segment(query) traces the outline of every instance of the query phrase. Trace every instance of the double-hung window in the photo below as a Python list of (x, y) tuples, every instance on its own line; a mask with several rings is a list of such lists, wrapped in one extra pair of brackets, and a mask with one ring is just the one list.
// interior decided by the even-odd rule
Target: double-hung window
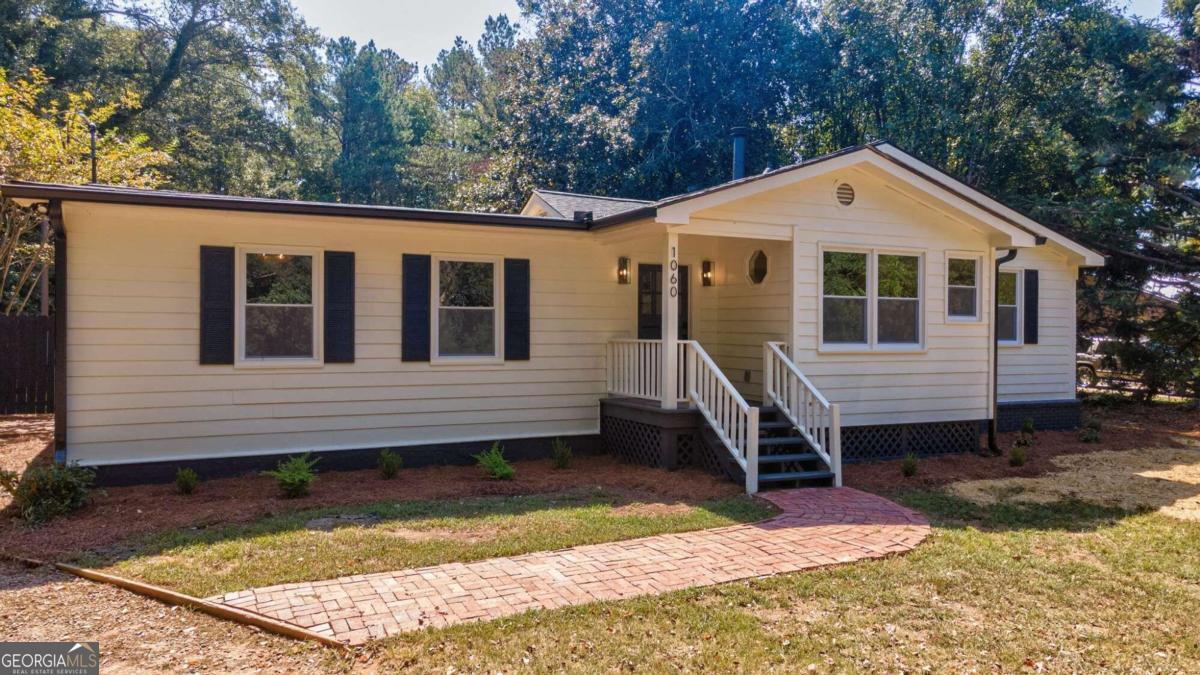
[(980, 285), (979, 281), (980, 257), (962, 257), (948, 256), (947, 261), (947, 317), (949, 321), (978, 321), (980, 316), (979, 309)]
[(500, 294), (500, 259), (472, 257), (435, 257), (435, 282), (432, 286), (434, 309), (434, 353), (439, 360), (486, 360), (499, 359), (502, 353), (500, 342), (501, 331), (498, 301)]
[(319, 252), (312, 249), (243, 247), (239, 249), (238, 271), (238, 287), (237, 346), (239, 361), (244, 364), (296, 364), (319, 363), (321, 350), (318, 315), (321, 270)]
[(997, 309), (996, 326), (997, 338), (1000, 343), (1012, 345), (1019, 344), (1021, 340), (1021, 309), (1020, 305), (1021, 289), (1021, 274), (1016, 271), (1001, 271), (997, 279)]
[(921, 255), (892, 252), (823, 250), (822, 255), (822, 345), (831, 349), (866, 349), (919, 348), (923, 339), (923, 259)]

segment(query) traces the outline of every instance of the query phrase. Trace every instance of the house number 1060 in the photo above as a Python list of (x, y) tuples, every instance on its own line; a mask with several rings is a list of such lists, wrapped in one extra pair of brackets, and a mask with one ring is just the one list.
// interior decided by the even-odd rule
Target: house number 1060
[(678, 269), (677, 252), (676, 247), (672, 246), (669, 266), (670, 270), (669, 281), (669, 291), (670, 297), (674, 298), (678, 296)]

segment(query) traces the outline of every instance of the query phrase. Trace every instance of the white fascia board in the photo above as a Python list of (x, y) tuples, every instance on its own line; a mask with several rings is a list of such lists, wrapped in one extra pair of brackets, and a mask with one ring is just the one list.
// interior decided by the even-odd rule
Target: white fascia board
[(935, 167), (927, 164), (892, 145), (885, 143), (875, 146), (875, 150), (919, 172), (935, 182), (950, 190), (969, 190), (973, 199), (996, 211), (1025, 228), (1066, 250), (1069, 256), (1076, 259), (1081, 266), (1096, 267), (1105, 265), (1105, 257), (1099, 253), (1088, 248), (1037, 222), (983, 193), (962, 184)]

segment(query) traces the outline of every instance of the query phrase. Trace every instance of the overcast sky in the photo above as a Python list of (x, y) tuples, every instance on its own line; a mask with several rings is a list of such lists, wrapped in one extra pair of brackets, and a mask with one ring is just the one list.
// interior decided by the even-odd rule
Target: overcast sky
[[(520, 21), (516, 0), (292, 0), (307, 20), (329, 37), (349, 36), (361, 44), (373, 39), (378, 47), (391, 49), (407, 60), (417, 62), (423, 67), (433, 61), (439, 51), (452, 45), (455, 36), (461, 35), (473, 44), (481, 34), (485, 17), (506, 12), (512, 21)], [(1147, 17), (1158, 16), (1162, 0), (1117, 0), (1129, 13)]]

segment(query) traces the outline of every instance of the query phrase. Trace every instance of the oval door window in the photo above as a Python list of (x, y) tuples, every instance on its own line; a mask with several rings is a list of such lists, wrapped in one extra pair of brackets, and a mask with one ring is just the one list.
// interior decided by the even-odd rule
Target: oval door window
[(768, 269), (768, 260), (766, 254), (761, 250), (757, 250), (749, 257), (748, 268), (748, 276), (752, 284), (757, 285), (763, 283), (767, 275)]

